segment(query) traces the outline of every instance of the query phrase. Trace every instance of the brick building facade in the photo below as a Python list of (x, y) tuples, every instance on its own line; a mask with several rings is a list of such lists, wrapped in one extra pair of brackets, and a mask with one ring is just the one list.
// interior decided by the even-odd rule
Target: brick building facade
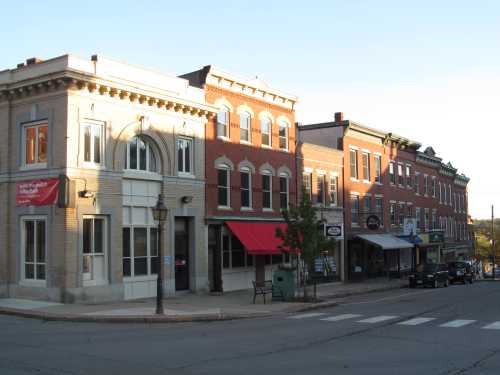
[[(450, 260), (459, 255), (464, 256), (472, 248), (467, 223), (467, 187), (468, 179), (449, 164), (444, 164), (430, 147), (423, 152), (419, 151), (421, 144), (406, 138), (376, 130), (343, 118), (341, 113), (337, 113), (334, 122), (299, 126), (300, 140), (328, 147), (336, 147), (344, 152), (344, 201), (346, 236), (346, 271), (350, 279), (377, 276), (390, 272), (399, 273), (410, 270), (419, 262), (436, 262)], [(416, 227), (416, 231), (404, 230), (404, 224)], [(379, 222), (376, 229), (368, 229), (374, 220)]]
[[(209, 249), (209, 275), (212, 290), (216, 291), (249, 288), (253, 279), (270, 279), (273, 268), (284, 259), (274, 246), (265, 244), (274, 234), (277, 223), (282, 222), (281, 210), (296, 202), (296, 181), (295, 152), (296, 137), (294, 108), (297, 98), (269, 87), (261, 80), (238, 77), (211, 66), (207, 66), (199, 70), (183, 75), (194, 86), (204, 89), (207, 103), (215, 105), (219, 110), (217, 118), (206, 126), (206, 219), (208, 223)], [(260, 236), (263, 243), (262, 248), (254, 248), (244, 240), (246, 236)], [(254, 227), (255, 223), (261, 223), (259, 227)]]

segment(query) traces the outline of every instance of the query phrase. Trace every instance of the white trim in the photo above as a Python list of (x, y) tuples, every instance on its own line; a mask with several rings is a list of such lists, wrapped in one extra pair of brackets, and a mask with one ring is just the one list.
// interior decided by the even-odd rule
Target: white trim
[[(21, 236), (20, 247), (21, 258), (20, 267), (20, 277), (19, 284), (21, 285), (32, 286), (47, 287), (48, 266), (47, 262), (48, 258), (48, 219), (46, 215), (22, 215), (19, 220), (20, 230), (20, 238)], [(45, 267), (45, 279), (27, 279), (25, 273), (26, 253), (25, 255), (26, 240), (25, 221), (44, 221), (45, 225), (45, 244), (44, 248), (45, 254), (45, 258), (43, 263)], [(37, 258), (36, 249), (34, 250), (33, 257), (34, 276), (36, 274)], [(36, 235), (37, 229), (35, 224), (34, 226), (34, 246), (37, 247)]]
[(350, 145), (349, 146), (348, 145), (349, 149), (356, 150), (354, 151), (359, 151), (360, 149), (359, 147)]
[(363, 148), (360, 150), (365, 153), (370, 154), (372, 153), (370, 150)]
[(304, 167), (304, 173), (313, 173), (314, 169), (310, 167)]

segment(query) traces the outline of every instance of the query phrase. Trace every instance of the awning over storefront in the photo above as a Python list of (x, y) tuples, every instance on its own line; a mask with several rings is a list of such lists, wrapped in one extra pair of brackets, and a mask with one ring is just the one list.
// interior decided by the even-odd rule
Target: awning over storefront
[(240, 241), (243, 245), (248, 253), (254, 255), (264, 255), (281, 254), (279, 247), (283, 242), (280, 238), (276, 237), (276, 229), (280, 228), (285, 232), (288, 226), (284, 223), (272, 223), (252, 222), (230, 221), (225, 221), (226, 224), (232, 232)]
[(403, 235), (405, 236), (397, 236), (398, 238), (416, 245), (420, 244), (424, 241), (417, 235), (413, 236), (407, 235)]
[(361, 234), (356, 237), (381, 247), (383, 250), (387, 250), (413, 248), (413, 244), (390, 234)]

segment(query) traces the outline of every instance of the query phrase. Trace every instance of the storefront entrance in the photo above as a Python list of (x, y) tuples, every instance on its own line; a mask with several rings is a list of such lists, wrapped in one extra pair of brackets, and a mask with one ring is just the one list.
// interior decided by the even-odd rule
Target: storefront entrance
[(209, 287), (211, 292), (222, 292), (222, 279), (221, 248), (220, 242), (222, 225), (209, 225), (208, 232), (208, 265), (209, 283)]
[(189, 220), (185, 218), (175, 218), (175, 279), (176, 291), (189, 290)]

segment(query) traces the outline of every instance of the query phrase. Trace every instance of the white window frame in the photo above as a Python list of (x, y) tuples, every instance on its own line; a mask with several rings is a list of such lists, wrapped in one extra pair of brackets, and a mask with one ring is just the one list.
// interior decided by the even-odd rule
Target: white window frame
[[(81, 136), (82, 161), (84, 167), (97, 168), (102, 168), (105, 164), (105, 127), (102, 122), (92, 121), (87, 120), (81, 123)], [(96, 129), (98, 129), (100, 133), (99, 155), (100, 161), (98, 163), (92, 160), (94, 159), (95, 145), (93, 141), (96, 133)], [(85, 128), (90, 126), (90, 151), (89, 149), (90, 157), (90, 161), (85, 160), (85, 155), (86, 151), (85, 146)]]
[(403, 167), (405, 166), (401, 163), (398, 163), (397, 166), (397, 176), (398, 180), (397, 182), (398, 186), (403, 187), (404, 187), (406, 183), (405, 178)]
[[(151, 246), (151, 231), (152, 229), (156, 230), (158, 241), (158, 226), (157, 221), (153, 221), (153, 222), (149, 224), (127, 225), (122, 226), (122, 234), (124, 229), (128, 228), (129, 232), (130, 258), (130, 275), (123, 275), (125, 280), (151, 279), (152, 277), (156, 279), (157, 275), (156, 273), (152, 273), (152, 258), (153, 258)], [(134, 231), (137, 229), (146, 229), (146, 247), (147, 251), (146, 253), (147, 275), (135, 275), (135, 254)], [(156, 257), (160, 256), (159, 255), (159, 242), (157, 245), (157, 253)], [(158, 258), (158, 267), (161, 267), (161, 263)], [(122, 270), (123, 268), (123, 251), (122, 253)]]
[(329, 194), (330, 206), (333, 207), (337, 207), (339, 203), (338, 196), (338, 176), (330, 176), (329, 190)]
[[(216, 130), (217, 138), (227, 140), (231, 139), (230, 138), (230, 109), (226, 106), (222, 106), (219, 110), (217, 114), (216, 123)], [(219, 113), (225, 113), (225, 123), (219, 122)], [(218, 126), (220, 125), (224, 126), (225, 131), (226, 135), (221, 135), (219, 131), (220, 127)]]
[(424, 196), (427, 197), (429, 192), (428, 175), (426, 174), (424, 174)]
[[(288, 210), (289, 208), (290, 203), (289, 194), (289, 189), (290, 177), (289, 175), (285, 173), (281, 173), (279, 176), (279, 181), (278, 179), (279, 187), (279, 204), (280, 210)], [(283, 193), (287, 194), (286, 195), (286, 208), (283, 208), (281, 204), (281, 198)], [(286, 190), (284, 193), (281, 189), (281, 180), (283, 177), (286, 181)]]
[(390, 161), (389, 164), (389, 181), (390, 185), (394, 185), (394, 187), (397, 183), (396, 172), (395, 167), (396, 163), (394, 161)]
[[(231, 186), (230, 182), (231, 178), (231, 169), (226, 165), (220, 165), (216, 167), (217, 171), (217, 199), (218, 209), (229, 209), (231, 206)], [(224, 188), (226, 192), (226, 197), (227, 205), (223, 205), (219, 204), (219, 189), (222, 189), (220, 188)], [(219, 175), (218, 175), (220, 170), (224, 170), (226, 173), (226, 187), (222, 187), (222, 185), (219, 185)]]
[[(371, 178), (370, 167), (370, 153), (368, 152), (363, 151), (362, 154), (362, 161), (363, 177), (363, 181), (366, 182), (370, 182)], [(366, 161), (366, 166), (365, 163), (365, 159)]]
[[(262, 179), (262, 205), (263, 211), (273, 212), (273, 201), (272, 197), (273, 197), (272, 191), (273, 188), (272, 173), (268, 171), (263, 171), (261, 175), (262, 176), (261, 181)], [(268, 177), (269, 179), (269, 191), (265, 191), (264, 189), (263, 180), (264, 176)], [(269, 194), (269, 207), (265, 207), (264, 204), (264, 196), (265, 194)]]
[(412, 177), (411, 175), (412, 165), (408, 164), (406, 164), (405, 169), (406, 184), (407, 188), (411, 189), (412, 187)]
[[(50, 133), (49, 125), (47, 120), (43, 120), (39, 121), (35, 121), (27, 123), (23, 123), (21, 127), (21, 151), (22, 153), (21, 158), (21, 169), (33, 169), (46, 168), (49, 155), (49, 131)], [(26, 158), (27, 147), (26, 146), (27, 139), (26, 134), (28, 128), (36, 128), (36, 138), (35, 149), (34, 154), (38, 160), (39, 154), (38, 129), (42, 127), (47, 127), (47, 146), (46, 161), (42, 162), (38, 162), (28, 164)]]
[[(262, 117), (260, 121), (261, 133), (261, 146), (265, 148), (272, 148), (272, 120), (268, 117)], [(264, 132), (263, 127), (264, 122), (267, 122), (269, 126), (269, 132), (267, 133)], [(263, 140), (263, 135), (265, 134), (268, 136), (269, 142), (268, 144), (264, 143)]]
[(375, 172), (375, 183), (382, 184), (382, 156), (377, 154), (374, 154)]
[[(248, 111), (244, 111), (239, 114), (240, 127), (240, 143), (244, 143), (251, 144), (252, 140), (251, 129), (252, 118), (250, 113)], [(247, 129), (248, 139), (243, 139), (242, 136), (242, 129), (246, 129), (242, 127), (243, 123), (242, 119), (244, 118), (242, 117), (247, 117), (248, 121), (247, 122)]]
[[(285, 121), (280, 121), (278, 124), (278, 146), (280, 150), (286, 151), (289, 149), (288, 138), (288, 125)], [(282, 147), (281, 143), (283, 139), (285, 142), (285, 147)], [(285, 134), (283, 137), (281, 134), (281, 130), (284, 129)]]
[[(303, 190), (308, 193), (309, 200), (312, 202), (312, 173), (307, 172), (303, 172), (302, 177), (302, 186)], [(306, 191), (304, 181), (305, 179), (303, 178), (307, 177), (308, 185), (309, 185), (309, 189)]]
[[(48, 271), (47, 257), (48, 247), (48, 223), (47, 216), (43, 215), (27, 215), (20, 218), (21, 247), (20, 250), (21, 255), (20, 276), (21, 274), (20, 283), (21, 285), (32, 286), (40, 286), (44, 287), (47, 285)], [(35, 250), (33, 256), (33, 262), (29, 262), (34, 266), (34, 279), (27, 279), (25, 270), (26, 262), (26, 236), (25, 223), (28, 221), (35, 221), (34, 230), (34, 234)], [(37, 233), (36, 222), (43, 221), (45, 222), (45, 258), (43, 263), (37, 261), (37, 254), (36, 243)], [(37, 265), (43, 265), (45, 266), (45, 279), (37, 279), (36, 277), (37, 269), (36, 271)]]
[[(244, 167), (240, 169), (240, 209), (243, 210), (252, 210), (253, 208), (252, 200), (253, 196), (252, 191), (252, 174), (250, 169), (246, 167)], [(247, 174), (248, 176), (248, 188), (244, 189), (242, 185), (241, 184), (241, 175), (243, 174)], [(244, 190), (248, 191), (248, 196), (249, 202), (248, 206), (243, 206), (243, 202), (241, 198), (242, 195)]]
[[(154, 173), (158, 174), (160, 169), (159, 158), (155, 150), (150, 141), (139, 136), (134, 136), (133, 138), (129, 139), (126, 146), (126, 150), (125, 171), (130, 171), (136, 173)], [(132, 140), (136, 139), (144, 141), (146, 148), (146, 170), (140, 169), (140, 154), (139, 147), (136, 148), (137, 160), (136, 158), (137, 168), (133, 169), (130, 168), (130, 145)], [(150, 153), (152, 153), (155, 160), (156, 166), (155, 170), (150, 170)]]
[[(358, 164), (358, 150), (351, 148), (350, 147), (349, 156), (350, 176), (351, 180), (353, 180), (358, 181), (359, 177)], [(354, 166), (353, 164), (352, 155), (354, 155)], [(354, 177), (352, 173), (353, 171), (353, 166), (354, 168)]]
[[(108, 230), (107, 221), (107, 217), (99, 215), (84, 215), (82, 219), (82, 238), (81, 242), (82, 270), (82, 278), (83, 286), (89, 286), (104, 285), (108, 284), (108, 239), (107, 234)], [(103, 263), (103, 267), (104, 275), (100, 278), (95, 278), (95, 275), (92, 275), (92, 269), (90, 273), (83, 273), (83, 264), (85, 261), (85, 257), (90, 257), (91, 261), (96, 257), (102, 257)], [(103, 220), (103, 253), (96, 253), (94, 247), (94, 227), (95, 219)], [(84, 229), (83, 222), (85, 220), (92, 220), (92, 224), (91, 233), (92, 234), (90, 242), (91, 242), (92, 251), (88, 253), (84, 253), (83, 242), (83, 227)]]
[[(194, 164), (193, 160), (194, 152), (193, 148), (194, 144), (194, 140), (192, 138), (182, 137), (178, 137), (176, 140), (176, 153), (177, 165), (176, 169), (179, 176), (186, 176), (190, 177), (194, 176)], [(186, 148), (183, 146), (182, 154), (184, 170), (179, 170), (180, 165), (179, 152), (180, 147), (182, 143), (187, 143), (189, 146), (189, 171), (186, 170)]]

